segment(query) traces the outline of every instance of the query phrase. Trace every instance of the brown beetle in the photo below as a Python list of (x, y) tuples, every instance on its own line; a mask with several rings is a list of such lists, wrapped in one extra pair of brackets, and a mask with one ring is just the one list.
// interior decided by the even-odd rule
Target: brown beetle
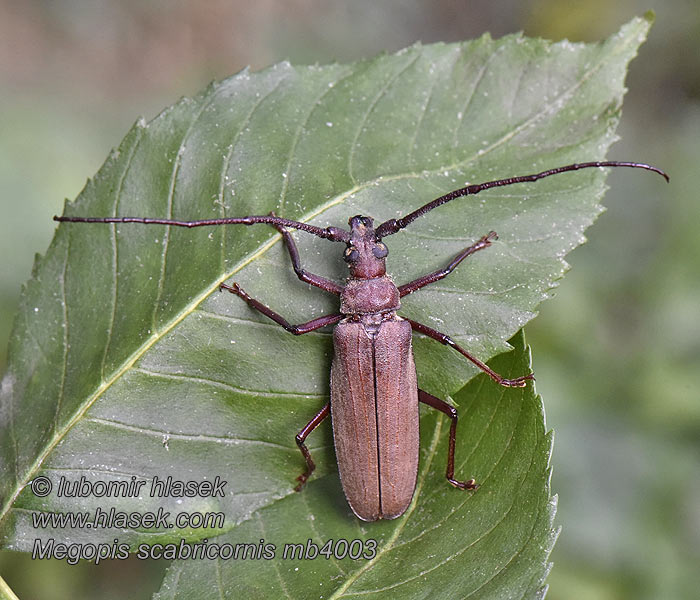
[[(112, 223), (128, 222), (193, 227), (214, 225), (267, 223), (275, 226), (282, 235), (296, 274), (300, 280), (340, 296), (340, 312), (292, 326), (281, 316), (251, 297), (235, 283), (221, 287), (239, 296), (255, 309), (297, 336), (330, 325), (336, 325), (333, 336), (335, 352), (331, 370), (331, 400), (295, 437), (306, 462), (306, 470), (298, 478), (297, 492), (302, 488), (316, 467), (304, 442), (308, 435), (331, 413), (337, 461), (345, 495), (354, 513), (362, 520), (394, 519), (404, 513), (413, 498), (419, 459), (419, 419), (418, 402), (422, 402), (448, 415), (451, 420), (446, 476), (451, 485), (463, 490), (472, 490), (478, 487), (473, 479), (462, 481), (454, 478), (454, 463), (457, 411), (447, 403), (418, 388), (411, 342), (412, 332), (417, 331), (455, 349), (502, 386), (523, 388), (534, 375), (529, 374), (513, 379), (504, 378), (458, 345), (448, 336), (415, 321), (398, 316), (400, 298), (447, 276), (465, 258), (491, 245), (497, 236), (492, 231), (461, 252), (444, 268), (397, 287), (386, 274), (385, 261), (388, 251), (382, 239), (399, 231), (427, 212), (458, 197), (476, 194), (486, 189), (537, 180), (559, 173), (594, 167), (630, 167), (651, 170), (669, 179), (660, 169), (643, 163), (601, 161), (571, 164), (531, 175), (508, 178), (466, 186), (442, 196), (401, 218), (388, 220), (375, 228), (371, 218), (357, 215), (349, 220), (350, 231), (333, 227), (321, 228), (271, 215), (192, 221), (130, 217), (54, 217), (55, 221)], [(298, 229), (328, 240), (347, 243), (343, 258), (349, 264), (350, 275), (345, 286), (303, 271), (295, 243), (286, 228)]]

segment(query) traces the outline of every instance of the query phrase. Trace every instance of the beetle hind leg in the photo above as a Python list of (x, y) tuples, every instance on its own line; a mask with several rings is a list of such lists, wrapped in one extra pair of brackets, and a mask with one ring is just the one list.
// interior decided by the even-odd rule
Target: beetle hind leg
[(296, 478), (299, 483), (294, 487), (295, 491), (301, 491), (309, 478), (315, 469), (315, 464), (308, 449), (304, 443), (309, 434), (329, 415), (330, 405), (328, 402), (300, 432), (295, 437), (296, 442), (306, 462), (306, 470)]
[(448, 336), (428, 326), (406, 318), (413, 330), (423, 334), (443, 344), (451, 347), (460, 353), (466, 358), (483, 371), (497, 383), (505, 387), (525, 387), (528, 381), (534, 381), (534, 374), (532, 373), (512, 379), (506, 378), (492, 370), (488, 365), (471, 354), (457, 344)]
[(451, 422), (449, 437), (449, 444), (446, 477), (449, 483), (458, 489), (467, 490), (474, 490), (479, 487), (475, 480), (471, 479), (464, 481), (454, 479), (455, 444), (456, 446), (456, 428), (458, 420), (458, 414), (456, 409), (447, 403), (424, 391), (419, 388), (418, 393), (419, 401), (446, 414), (450, 418)]

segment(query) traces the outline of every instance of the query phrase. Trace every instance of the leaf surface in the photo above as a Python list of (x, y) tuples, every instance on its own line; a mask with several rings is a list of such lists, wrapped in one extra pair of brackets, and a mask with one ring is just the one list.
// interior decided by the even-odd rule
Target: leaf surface
[[(243, 549), (237, 560), (174, 561), (156, 599), (240, 597), (259, 598), (494, 598), (534, 598), (543, 593), (543, 581), (548, 569), (547, 558), (557, 536), (552, 526), (556, 502), (549, 493), (551, 433), (545, 434), (542, 402), (532, 389), (502, 389), (481, 374), (457, 394), (461, 415), (455, 473), (476, 478), (482, 485), (474, 494), (453, 489), (444, 479), (449, 420), (427, 410), (421, 421), (425, 444), (415, 500), (404, 515), (395, 521), (365, 524), (349, 516), (337, 477), (326, 477), (312, 481), (303, 493), (294, 494), (256, 514), (254, 518), (209, 543), (235, 549), (237, 544), (274, 545), (274, 559), (242, 558)], [(512, 377), (529, 369), (529, 354), (521, 332), (512, 341), (516, 349), (493, 360), (493, 367)], [(364, 559), (341, 558), (347, 547), (348, 552), (367, 553)], [(329, 556), (312, 554), (330, 541)]]

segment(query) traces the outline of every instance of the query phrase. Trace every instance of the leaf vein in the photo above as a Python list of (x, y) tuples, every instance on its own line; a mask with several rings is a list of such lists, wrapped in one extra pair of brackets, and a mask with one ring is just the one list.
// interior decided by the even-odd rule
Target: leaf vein
[[(214, 89), (210, 94), (207, 100), (201, 103), (199, 110), (193, 116), (182, 138), (175, 157), (168, 190), (166, 218), (171, 219), (173, 215), (172, 211), (178, 175), (181, 167), (182, 157), (186, 148), (186, 143), (195, 125), (203, 113), (213, 102), (217, 96), (217, 89)], [(154, 303), (154, 307), (152, 319), (152, 331), (157, 331), (157, 319), (158, 311), (165, 285), (165, 276), (169, 246), (170, 232), (171, 227), (166, 225), (163, 237), (163, 248), (161, 256), (161, 263), (157, 294)]]
[[(473, 595), (493, 580), (510, 565), (512, 561), (516, 559), (523, 551), (532, 537), (532, 533), (537, 523), (538, 518), (535, 518), (531, 531), (525, 542), (497, 572), (495, 573), (480, 586), (476, 588), (465, 597), (465, 599)], [(519, 486), (518, 491), (522, 490), (530, 474), (535, 463), (535, 458), (537, 453), (534, 450), (531, 455), (531, 459), (526, 473)], [(504, 515), (497, 525), (500, 525), (513, 510), (517, 504), (516, 499), (518, 495), (517, 493), (513, 495), (514, 500), (509, 509)], [(541, 504), (538, 496), (538, 508), (537, 512), (539, 517), (539, 511)]]
[[(292, 600), (292, 596), (291, 596), (284, 580), (281, 573), (277, 560), (272, 560), (271, 562), (274, 568), (282, 589), (286, 598)], [(267, 537), (266, 531), (264, 525), (264, 521), (260, 516), (259, 512), (255, 512), (255, 516), (260, 528), (262, 540)]]
[[(263, 102), (279, 89), (285, 78), (281, 77), (267, 93), (260, 96), (243, 120), (238, 130), (230, 143), (228, 151), (222, 164), (218, 201), (221, 207), (221, 214), (222, 218), (226, 218), (225, 187), (225, 182), (232, 157), (235, 150), (238, 144), (242, 133), (251, 121), (255, 113)], [(227, 237), (228, 227), (222, 227), (221, 241), (220, 268), (222, 272), (225, 270), (225, 258), (227, 243)]]
[[(428, 107), (432, 99), (435, 86), (437, 82), (437, 78), (433, 78), (431, 82), (418, 118), (416, 124), (411, 140), (408, 145), (408, 154), (406, 164), (415, 168), (414, 155), (415, 144), (420, 130), (427, 112)], [(457, 51), (459, 54), (459, 49)]]
[[(310, 518), (313, 512), (311, 507), (308, 502), (308, 494), (302, 494), (302, 501), (307, 509), (309, 517), (308, 521), (312, 531), (318, 539), (323, 540), (324, 536), (319, 532), (315, 524), (315, 519)], [(342, 568), (339, 563), (336, 557), (334, 552), (332, 555), (332, 561), (338, 572), (342, 575), (346, 576), (347, 574)]]
[[(111, 224), (110, 228), (112, 247), (112, 262), (113, 266), (112, 289), (111, 299), (112, 301), (112, 308), (107, 333), (107, 338), (101, 364), (100, 374), (102, 379), (104, 379), (106, 361), (111, 344), (116, 315), (116, 310), (118, 299), (118, 263), (119, 259), (118, 248), (116, 237), (116, 224)], [(117, 215), (125, 178), (132, 164), (137, 149), (143, 137), (143, 128), (138, 128), (139, 135), (131, 147), (123, 170), (119, 179), (115, 195), (115, 200), (113, 210), (113, 216)]]
[[(217, 313), (200, 308), (196, 308), (194, 312), (202, 315), (207, 318), (215, 319), (227, 322), (242, 324), (249, 326), (273, 329), (280, 333), (285, 330), (279, 325), (270, 321), (259, 321), (242, 317), (236, 317), (229, 315)], [(308, 338), (317, 336), (328, 337), (333, 334), (319, 330), (315, 330), (303, 335)], [(256, 314), (251, 310), (251, 314)]]
[(69, 346), (69, 329), (68, 312), (65, 283), (71, 244), (70, 245), (71, 235), (67, 236), (65, 257), (62, 271), (59, 277), (59, 284), (61, 295), (61, 300), (63, 323), (63, 352), (60, 385), (54, 416), (53, 430), (55, 435), (59, 426), (59, 420), (61, 407), (65, 396), (65, 386), (67, 373), (67, 369)]
[(495, 58), (498, 52), (497, 51), (490, 54), (486, 60), (483, 63), (472, 85), (470, 94), (465, 101), (461, 111), (458, 114), (458, 121), (457, 125), (454, 129), (454, 134), (452, 146), (453, 156), (453, 160), (456, 164), (458, 162), (456, 156), (459, 139), (459, 135), (464, 123), (464, 117), (474, 99), (476, 92), (484, 77), (491, 63)]
[(170, 440), (193, 441), (200, 441), (206, 443), (215, 443), (233, 446), (242, 445), (256, 445), (291, 451), (295, 449), (285, 445), (261, 440), (241, 438), (224, 437), (205, 434), (193, 434), (177, 433), (128, 424), (108, 419), (93, 417), (87, 417), (83, 420), (110, 427), (154, 437), (163, 437), (167, 436)]
[(239, 393), (261, 397), (268, 397), (272, 398), (285, 397), (314, 398), (326, 398), (328, 394), (281, 391), (267, 391), (237, 387), (230, 384), (198, 376), (189, 375), (185, 373), (168, 373), (156, 371), (142, 367), (133, 367), (132, 371), (153, 377), (174, 380), (183, 380), (192, 382), (201, 383), (205, 385)]
[(509, 133), (503, 135), (500, 139), (471, 157), (468, 162), (473, 162), (477, 157), (481, 157), (501, 146), (529, 127), (533, 125), (545, 115), (558, 112), (566, 106), (566, 102), (607, 62), (612, 53), (607, 54), (587, 71), (583, 73), (577, 81), (536, 112), (530, 117), (526, 119), (519, 125), (511, 129)]
[(357, 185), (357, 180), (354, 174), (354, 157), (358, 144), (359, 139), (362, 133), (367, 120), (377, 104), (390, 88), (406, 70), (416, 63), (421, 54), (416, 53), (412, 60), (409, 61), (391, 77), (387, 81), (370, 103), (367, 108), (360, 121), (350, 148), (348, 159), (347, 171), (350, 178), (354, 185)]
[(219, 596), (220, 600), (224, 600), (224, 591), (222, 582), (221, 577), (221, 573), (220, 558), (217, 556), (215, 564), (216, 582)]
[(153, 479), (152, 477), (137, 473), (114, 470), (98, 469), (86, 467), (79, 468), (77, 467), (58, 467), (46, 466), (41, 469), (46, 472), (71, 472), (95, 474), (99, 474), (107, 476), (122, 477), (128, 478), (135, 477), (149, 481)]
[(513, 92), (509, 106), (508, 111), (508, 115), (510, 119), (512, 117), (515, 106), (525, 75), (529, 68), (532, 63), (532, 57), (528, 57), (528, 59), (521, 68), (516, 82), (513, 88)]
[(180, 561), (179, 566), (176, 570), (173, 584), (172, 589), (171, 600), (175, 600), (177, 592), (180, 577), (184, 569), (185, 561)]
[(284, 214), (284, 207), (286, 200), (286, 196), (291, 175), (290, 170), (291, 170), (293, 157), (299, 142), (313, 113), (321, 103), (322, 99), (334, 89), (336, 84), (355, 73), (350, 69), (346, 69), (343, 76), (330, 83), (326, 83), (322, 93), (316, 99), (312, 104), (310, 109), (304, 119), (296, 130), (291, 145), (285, 170), (283, 173), (283, 180), (278, 207), (278, 213), (280, 216)]

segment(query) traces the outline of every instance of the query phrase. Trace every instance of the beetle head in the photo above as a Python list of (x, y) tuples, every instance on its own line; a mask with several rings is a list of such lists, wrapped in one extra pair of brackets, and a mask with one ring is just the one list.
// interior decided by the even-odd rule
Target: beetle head
[(349, 223), (351, 229), (350, 236), (344, 255), (344, 259), (349, 265), (351, 277), (359, 279), (369, 279), (385, 275), (385, 258), (388, 253), (387, 246), (377, 239), (372, 218), (358, 215), (350, 218)]

